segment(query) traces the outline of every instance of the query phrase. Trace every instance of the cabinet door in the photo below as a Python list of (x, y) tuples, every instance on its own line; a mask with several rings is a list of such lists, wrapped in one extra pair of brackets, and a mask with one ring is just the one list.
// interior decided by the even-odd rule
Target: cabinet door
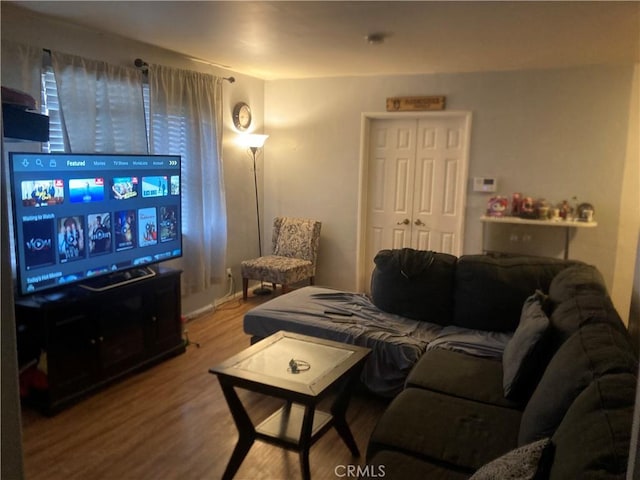
[(117, 296), (111, 296), (103, 301), (100, 309), (99, 320), (98, 352), (102, 375), (107, 379), (124, 372), (137, 365), (145, 359), (144, 320), (146, 307), (143, 293), (132, 294), (130, 290), (127, 295)]
[(183, 345), (180, 314), (181, 314), (181, 305), (179, 275), (167, 278), (161, 279), (155, 283), (151, 297), (150, 306), (150, 348), (152, 352), (156, 354), (163, 353)]
[(87, 388), (95, 382), (98, 376), (97, 359), (97, 349), (98, 337), (95, 322), (85, 306), (69, 306), (68, 308), (52, 311), (49, 315), (47, 362), (49, 389), (51, 401), (54, 403), (63, 398), (77, 393)]

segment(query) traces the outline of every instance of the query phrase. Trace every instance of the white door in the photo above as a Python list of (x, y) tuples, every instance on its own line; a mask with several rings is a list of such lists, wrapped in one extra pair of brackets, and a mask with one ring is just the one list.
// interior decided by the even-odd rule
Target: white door
[(407, 247), (460, 255), (462, 250), (468, 157), (469, 113), (455, 114), (433, 114), (417, 118), (373, 119), (370, 124), (368, 144), (366, 212), (365, 227), (365, 280), (369, 278), (374, 266), (373, 259), (376, 253), (381, 250)]

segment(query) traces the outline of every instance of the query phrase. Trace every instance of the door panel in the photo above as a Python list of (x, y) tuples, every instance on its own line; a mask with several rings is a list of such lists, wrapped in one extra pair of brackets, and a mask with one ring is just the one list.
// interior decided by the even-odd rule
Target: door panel
[(365, 247), (368, 272), (370, 273), (373, 267), (373, 258), (378, 251), (387, 248), (401, 248), (410, 246), (411, 232), (410, 222), (413, 205), (413, 178), (415, 174), (415, 139), (416, 133), (415, 120), (383, 120), (373, 123), (369, 138), (369, 163), (367, 184), (368, 188), (367, 225)]
[[(414, 229), (412, 247), (423, 249), (426, 243), (418, 240), (423, 232), (429, 231), (427, 249), (457, 255), (461, 253), (462, 244), (461, 233), (463, 217), (464, 191), (466, 179), (462, 178), (461, 163), (466, 160), (463, 140), (465, 123), (462, 117), (434, 117), (417, 121), (419, 136), (423, 141), (417, 149), (417, 163), (423, 170), (427, 164), (432, 172), (428, 175), (417, 176), (415, 185), (416, 197), (422, 203), (414, 203), (413, 220), (421, 222)], [(424, 209), (424, 198), (429, 198), (431, 202), (430, 209)]]

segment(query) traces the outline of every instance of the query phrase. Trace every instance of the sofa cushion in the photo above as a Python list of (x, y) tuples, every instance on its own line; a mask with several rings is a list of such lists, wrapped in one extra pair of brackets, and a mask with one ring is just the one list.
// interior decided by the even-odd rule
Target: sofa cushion
[(372, 455), (381, 450), (393, 450), (451, 465), (456, 469), (469, 469), (473, 471), (517, 446), (517, 435), (521, 414), (518, 410), (480, 403), (418, 388), (408, 388), (399, 394), (391, 403), (379, 420), (370, 438), (367, 454)]
[(414, 367), (407, 378), (406, 387), (423, 388), (457, 397), (510, 408), (520, 408), (519, 404), (504, 397), (502, 379), (502, 362), (498, 359), (476, 357), (462, 353), (439, 348), (435, 348), (426, 351)]
[(576, 397), (595, 379), (605, 374), (618, 373), (637, 373), (638, 365), (628, 337), (612, 326), (604, 323), (587, 324), (574, 333), (554, 355), (523, 413), (519, 436), (519, 444), (523, 445), (552, 435)]
[(617, 328), (624, 331), (626, 329), (614, 307), (610, 298), (605, 295), (593, 294), (591, 295), (579, 295), (564, 301), (556, 306), (550, 317), (550, 321), (552, 326), (554, 339), (553, 340), (557, 348), (582, 326), (588, 323), (608, 323)]
[(550, 284), (555, 275), (575, 262), (551, 258), (522, 256), (506, 257), (493, 257), (485, 255), (466, 255), (459, 258), (456, 268), (453, 324), (467, 328), (500, 331), (514, 331), (518, 324), (523, 303), (536, 290), (547, 292)]
[(550, 438), (545, 438), (517, 448), (509, 452), (487, 464), (474, 473), (470, 480), (494, 480), (498, 479), (505, 480), (513, 479), (522, 480), (532, 480), (538, 478), (546, 478), (553, 456), (553, 446)]
[(561, 480), (583, 478), (594, 478), (603, 479), (610, 478), (623, 479), (627, 468), (637, 378), (635, 375), (622, 373), (603, 376), (594, 380), (574, 401), (552, 438), (555, 448), (555, 454), (549, 477), (552, 480)]
[(578, 295), (587, 294), (592, 294), (607, 295), (607, 291), (604, 279), (601, 274), (594, 266), (585, 264), (571, 266), (556, 275), (553, 279), (549, 287), (549, 296), (551, 301), (557, 304), (569, 299), (573, 298)]
[(505, 397), (522, 401), (528, 398), (540, 378), (548, 360), (548, 353), (549, 349), (547, 340), (550, 322), (542, 307), (538, 294), (533, 294), (524, 303), (519, 324), (512, 338), (506, 345), (502, 360), (503, 370), (503, 387)]
[[(357, 477), (361, 480), (375, 479), (379, 480), (383, 478), (412, 480), (413, 479), (444, 480), (466, 480), (470, 477), (468, 469), (463, 472), (456, 470), (448, 466), (430, 462), (420, 458), (395, 451), (384, 450), (375, 454), (372, 458), (368, 458), (366, 464), (368, 468)], [(337, 471), (336, 474), (340, 475), (342, 471)]]
[(457, 257), (448, 254), (405, 248), (392, 250), (381, 250), (374, 258), (375, 266), (371, 279), (371, 297), (374, 304), (381, 310), (413, 319), (427, 321), (443, 325), (451, 324), (453, 305), (453, 281)]

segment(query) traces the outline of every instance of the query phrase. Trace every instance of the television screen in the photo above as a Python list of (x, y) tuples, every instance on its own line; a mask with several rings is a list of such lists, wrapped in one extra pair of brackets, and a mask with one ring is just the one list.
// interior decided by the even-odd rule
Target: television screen
[(19, 293), (26, 295), (78, 282), (88, 282), (96, 277), (130, 271), (182, 255), (180, 175), (181, 157), (172, 155), (52, 154), (11, 152), (9, 157)]

